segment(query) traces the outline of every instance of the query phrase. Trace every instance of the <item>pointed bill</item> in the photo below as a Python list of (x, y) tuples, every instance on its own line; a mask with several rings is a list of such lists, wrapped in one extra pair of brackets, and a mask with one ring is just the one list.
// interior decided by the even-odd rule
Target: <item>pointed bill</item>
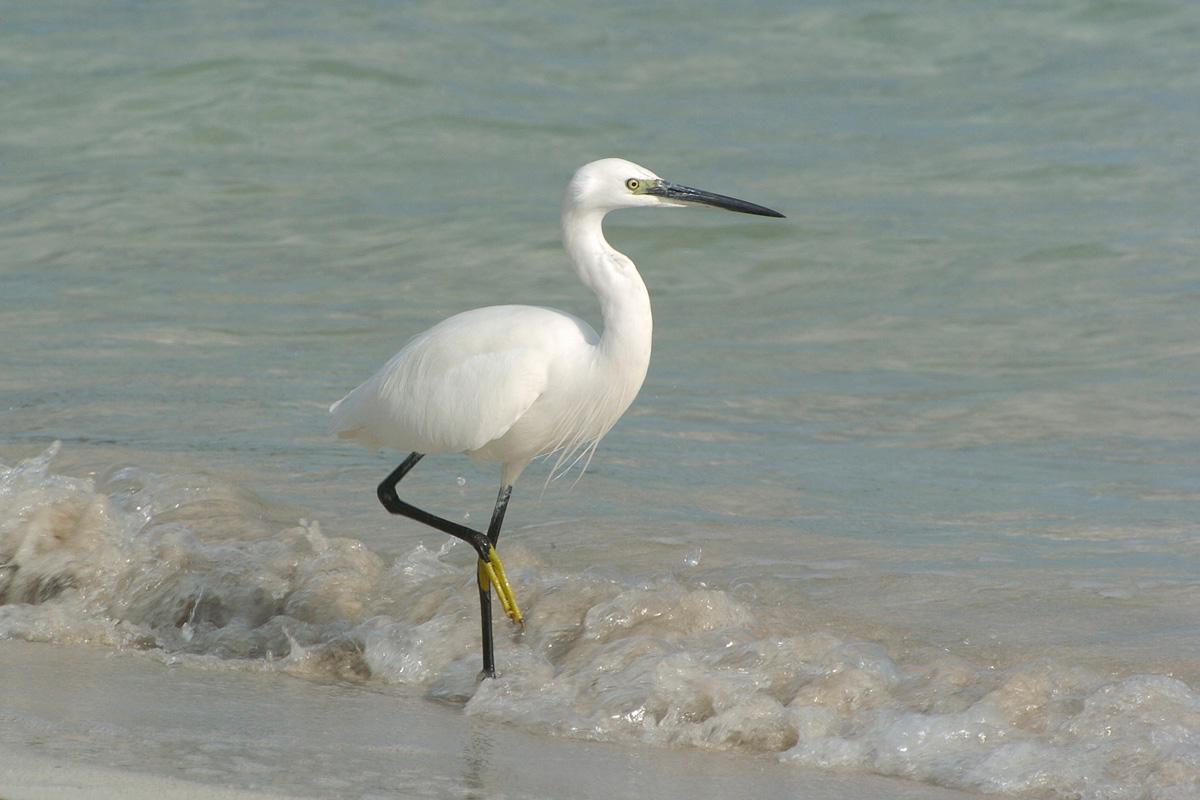
[(746, 201), (664, 181), (660, 181), (645, 189), (646, 194), (685, 204), (700, 204), (742, 213), (779, 218), (784, 218), (783, 214), (766, 207)]

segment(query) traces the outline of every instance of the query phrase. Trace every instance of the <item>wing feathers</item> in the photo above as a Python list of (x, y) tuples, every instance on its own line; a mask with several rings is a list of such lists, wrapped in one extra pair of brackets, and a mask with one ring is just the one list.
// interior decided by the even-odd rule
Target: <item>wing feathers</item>
[(474, 451), (503, 436), (545, 392), (557, 359), (566, 348), (578, 346), (596, 335), (586, 324), (561, 312), (530, 307), (509, 306), (486, 308), (454, 316), (412, 339), (377, 373), (331, 407), (330, 433), (355, 439), (374, 450), (381, 446), (427, 453)]

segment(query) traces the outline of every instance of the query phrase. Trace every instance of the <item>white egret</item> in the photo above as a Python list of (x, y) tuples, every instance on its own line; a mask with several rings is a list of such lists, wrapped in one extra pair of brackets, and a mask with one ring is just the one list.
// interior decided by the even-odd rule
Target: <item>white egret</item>
[[(602, 334), (572, 314), (547, 308), (513, 305), (489, 307), (462, 312), (413, 337), (373, 376), (332, 406), (330, 431), (377, 449), (383, 446), (412, 453), (378, 487), (378, 498), (389, 512), (408, 517), (470, 543), (479, 555), (478, 583), (482, 622), (483, 676), (494, 677), (490, 589), (493, 583), (506, 615), (523, 626), (522, 616), (495, 548), (514, 483), (534, 457), (559, 453), (558, 468), (590, 453), (637, 396), (647, 372), (651, 350), (652, 314), (647, 290), (632, 261), (606, 243), (600, 223), (607, 213), (618, 208), (701, 204), (756, 215), (782, 217), (778, 212), (752, 203), (673, 184), (629, 161), (612, 158), (592, 162), (579, 169), (570, 181), (562, 209), (561, 227), (564, 247), (578, 278), (598, 296), (603, 322)], [(463, 452), (475, 460), (501, 463), (501, 487), (486, 534), (429, 513), (398, 499), (396, 485), (426, 453)]]

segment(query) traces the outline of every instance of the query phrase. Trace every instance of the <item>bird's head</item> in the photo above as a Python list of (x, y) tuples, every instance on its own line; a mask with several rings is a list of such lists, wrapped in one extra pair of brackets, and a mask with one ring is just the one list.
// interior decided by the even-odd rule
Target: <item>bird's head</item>
[(677, 207), (697, 204), (706, 205), (738, 212), (773, 217), (785, 216), (761, 205), (668, 182), (641, 166), (620, 158), (606, 158), (586, 164), (576, 172), (568, 186), (566, 202), (580, 211), (587, 209), (604, 212), (620, 208), (655, 206)]

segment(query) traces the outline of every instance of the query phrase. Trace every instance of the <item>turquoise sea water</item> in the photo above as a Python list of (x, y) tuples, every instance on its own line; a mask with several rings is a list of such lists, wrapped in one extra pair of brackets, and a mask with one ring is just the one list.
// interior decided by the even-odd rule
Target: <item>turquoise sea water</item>
[[(100, 645), (257, 670), (284, 658), (298, 674), (398, 685), (535, 734), (732, 750), (806, 766), (901, 776), (969, 790), (1055, 797), (1195, 797), (1200, 773), (1200, 7), (1185, 2), (594, 4), (333, 3), (0, 3), (0, 461), (14, 468), (0, 481), (0, 636)], [(565, 267), (556, 224), (564, 183), (579, 164), (612, 154), (638, 162), (671, 180), (763, 203), (789, 215), (784, 223), (698, 210), (616, 212), (605, 226), (610, 241), (639, 264), (655, 305), (655, 354), (641, 398), (601, 445), (586, 474), (544, 485), (550, 465), (532, 466), (516, 489), (503, 544), (531, 622), (528, 634), (500, 637), (501, 681), (478, 689), (470, 554), (438, 534), (387, 518), (373, 491), (400, 456), (366, 453), (325, 436), (326, 406), (373, 372), (411, 334), (464, 308), (515, 301), (560, 307), (600, 324), (594, 300)], [(423, 461), (412, 487), (426, 505), (475, 525), (487, 519), (498, 478), (458, 456)]]

